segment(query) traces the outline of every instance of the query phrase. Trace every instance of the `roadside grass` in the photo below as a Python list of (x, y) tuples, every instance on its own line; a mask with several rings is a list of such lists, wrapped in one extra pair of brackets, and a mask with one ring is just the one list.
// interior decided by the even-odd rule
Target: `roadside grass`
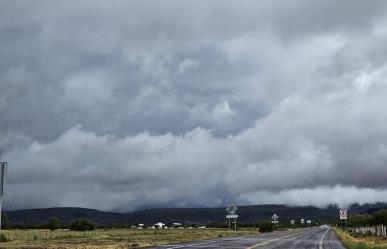
[(1, 233), (5, 235), (7, 242), (1, 242), (1, 248), (47, 249), (59, 248), (82, 249), (117, 249), (136, 248), (192, 241), (199, 240), (213, 239), (237, 236), (244, 236), (258, 234), (257, 230), (253, 229), (241, 229), (236, 232), (230, 232), (226, 229), (173, 229), (157, 230), (146, 229), (142, 230), (132, 229), (102, 229), (86, 232), (78, 232), (66, 230), (62, 230), (52, 231), (39, 229), (33, 230), (3, 230)]
[(380, 238), (372, 236), (359, 236), (353, 235), (347, 232), (337, 229), (336, 230), (336, 231), (339, 237), (346, 246), (347, 248), (352, 249), (387, 249), (387, 240), (385, 239)]

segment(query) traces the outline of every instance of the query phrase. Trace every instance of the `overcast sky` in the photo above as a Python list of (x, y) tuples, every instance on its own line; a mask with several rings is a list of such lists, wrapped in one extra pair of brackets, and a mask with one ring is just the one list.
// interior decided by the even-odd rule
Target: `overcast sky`
[(150, 207), (191, 207), (222, 206), (230, 203), (243, 204), (281, 203), (292, 205), (312, 205), (323, 206), (331, 203), (345, 206), (354, 203), (370, 203), (387, 200), (387, 4), (384, 0), (338, 0), (182, 1), (134, 1), (120, 0), (46, 1), (10, 0), (0, 2), (0, 160), (9, 162), (8, 191), (4, 204), (7, 209), (68, 206), (127, 211)]

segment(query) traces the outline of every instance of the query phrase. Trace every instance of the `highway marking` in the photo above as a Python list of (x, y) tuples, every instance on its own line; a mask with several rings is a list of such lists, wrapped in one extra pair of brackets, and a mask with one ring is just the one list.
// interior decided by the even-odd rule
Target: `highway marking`
[(325, 236), (330, 229), (329, 227), (324, 233), (319, 243), (319, 249), (323, 249), (323, 245), (322, 244)]
[(196, 246), (206, 244), (220, 242), (218, 241), (214, 240), (216, 241), (209, 241), (198, 243), (191, 244), (181, 245), (172, 246), (174, 245), (167, 245), (163, 247), (168, 247), (167, 249), (185, 248), (186, 247), (198, 247)]
[[(179, 248), (192, 247), (199, 248), (204, 247), (205, 244), (215, 243), (223, 241), (236, 241), (253, 239), (256, 236), (244, 236), (242, 237), (233, 237), (218, 239), (220, 238), (213, 239), (215, 240), (201, 242), (197, 243), (188, 244), (180, 245), (163, 245), (160, 247), (166, 247), (166, 249), (175, 249)], [(211, 246), (212, 245), (206, 245), (205, 247), (219, 247), (219, 245), (215, 245)]]
[(298, 235), (303, 233), (304, 232), (300, 232), (298, 233), (292, 234), (276, 238), (267, 240), (267, 241), (262, 242), (252, 246), (245, 248), (248, 249), (252, 249), (262, 246), (268, 245), (269, 243), (277, 241), (281, 239), (287, 238)]

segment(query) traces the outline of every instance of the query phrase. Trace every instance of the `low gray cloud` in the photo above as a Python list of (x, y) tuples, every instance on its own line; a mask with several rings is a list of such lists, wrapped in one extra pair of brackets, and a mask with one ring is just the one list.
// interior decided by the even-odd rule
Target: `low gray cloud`
[(334, 203), (344, 206), (351, 204), (382, 201), (387, 195), (385, 162), (387, 158), (387, 120), (386, 115), (387, 77), (386, 50), (387, 34), (385, 13), (387, 5), (384, 1), (280, 1), (213, 1), (209, 2), (185, 1), (116, 1), (12, 1), (0, 3), (0, 159), (9, 162), (9, 189), (5, 204), (8, 209), (32, 207), (67, 206), (94, 207), (105, 210), (129, 210), (158, 206), (220, 206), (231, 202), (243, 204), (273, 203), (325, 205)]

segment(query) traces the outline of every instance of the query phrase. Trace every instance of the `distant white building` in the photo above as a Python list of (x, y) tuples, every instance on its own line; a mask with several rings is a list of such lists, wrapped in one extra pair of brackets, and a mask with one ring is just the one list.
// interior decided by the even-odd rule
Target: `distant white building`
[(161, 222), (157, 222), (159, 223), (155, 223), (154, 226), (156, 228), (160, 228), (161, 229), (165, 227), (165, 224)]

